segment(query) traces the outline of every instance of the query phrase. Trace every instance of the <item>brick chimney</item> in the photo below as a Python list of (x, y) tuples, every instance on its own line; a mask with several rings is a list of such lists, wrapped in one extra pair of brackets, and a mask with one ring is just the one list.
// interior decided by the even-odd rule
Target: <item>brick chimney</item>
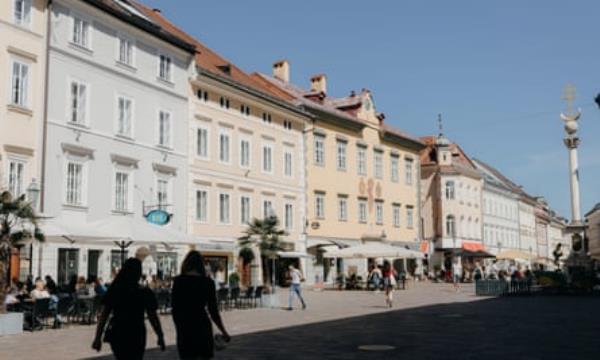
[(315, 92), (321, 92), (326, 94), (327, 92), (327, 79), (325, 74), (319, 74), (311, 77), (310, 82), (311, 80), (311, 90)]
[(273, 77), (285, 82), (288, 83), (290, 79), (290, 75), (289, 62), (286, 60), (280, 60), (273, 63)]

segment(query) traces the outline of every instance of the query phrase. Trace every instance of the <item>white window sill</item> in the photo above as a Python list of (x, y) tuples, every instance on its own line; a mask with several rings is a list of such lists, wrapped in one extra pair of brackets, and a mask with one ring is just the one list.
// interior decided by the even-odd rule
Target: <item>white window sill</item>
[(119, 215), (132, 215), (134, 214), (133, 211), (129, 210), (114, 210), (114, 208), (111, 212), (112, 214)]
[(69, 47), (71, 47), (71, 48), (86, 54), (89, 55), (93, 55), (93, 51), (92, 49), (79, 44), (72, 42), (74, 41), (69, 41)]
[(168, 145), (164, 145), (158, 144), (155, 146), (160, 149), (168, 151), (172, 151), (174, 150), (172, 146)]
[(69, 120), (67, 120), (67, 124), (69, 127), (83, 129), (90, 129), (90, 127), (88, 124), (84, 123), (79, 123), (73, 122)]
[(26, 107), (16, 104), (8, 104), (7, 107), (8, 110), (12, 112), (14, 112), (25, 115), (30, 116), (34, 115), (33, 114), (33, 111), (30, 109)]
[(160, 83), (164, 85), (171, 86), (169, 87), (174, 87), (175, 83), (173, 81), (166, 79), (162, 78), (159, 76), (157, 76), (156, 80)]
[(85, 205), (76, 205), (63, 203), (62, 207), (66, 210), (79, 211), (83, 212), (87, 212), (88, 211), (88, 207)]
[(130, 142), (134, 142), (135, 140), (132, 136), (121, 134), (117, 133), (116, 135), (115, 133), (115, 137), (121, 140), (124, 140)]
[(116, 66), (123, 69), (134, 73), (137, 72), (137, 68), (134, 66), (130, 64), (128, 64), (119, 60), (116, 60), (115, 63)]

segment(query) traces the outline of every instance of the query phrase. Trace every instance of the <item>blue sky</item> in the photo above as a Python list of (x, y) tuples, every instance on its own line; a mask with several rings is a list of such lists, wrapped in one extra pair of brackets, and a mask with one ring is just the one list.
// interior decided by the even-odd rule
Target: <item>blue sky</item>
[(333, 96), (347, 95), (351, 89), (369, 88), (373, 93), (377, 108), (386, 114), (386, 121), (416, 135), (435, 134), (437, 114), (442, 112), (447, 135), (462, 146), (470, 156), (486, 161), (526, 188), (530, 194), (544, 196), (555, 210), (570, 218), (567, 160), (567, 152), (562, 142), (564, 132), (559, 113), (565, 106), (561, 98), (564, 86), (569, 82), (577, 86), (578, 96), (575, 105), (583, 109), (581, 124), (580, 171), (583, 212), (587, 212), (600, 198), (600, 115), (600, 111), (592, 100), (600, 90), (600, 21), (600, 2), (544, 0), (530, 1), (505, 0), (501, 1), (359, 1), (355, 0), (247, 1), (143, 0), (147, 5), (160, 8), (167, 17), (209, 46), (245, 70), (270, 73), (273, 60), (284, 58), (290, 60), (292, 82), (306, 86), (311, 74), (327, 73), (329, 93)]

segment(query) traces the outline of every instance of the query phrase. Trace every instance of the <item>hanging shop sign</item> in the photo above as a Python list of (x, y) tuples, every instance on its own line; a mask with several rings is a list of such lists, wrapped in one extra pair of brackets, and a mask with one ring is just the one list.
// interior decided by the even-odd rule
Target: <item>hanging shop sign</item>
[(147, 222), (157, 225), (164, 225), (168, 224), (172, 215), (165, 211), (160, 209), (150, 210), (146, 215)]

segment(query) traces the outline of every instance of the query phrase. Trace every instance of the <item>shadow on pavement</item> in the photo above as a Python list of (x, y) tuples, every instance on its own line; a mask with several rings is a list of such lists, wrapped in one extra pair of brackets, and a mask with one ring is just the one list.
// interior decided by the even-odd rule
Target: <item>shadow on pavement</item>
[[(455, 303), (394, 311), (377, 314), (291, 327), (236, 336), (226, 350), (217, 353), (216, 359), (437, 359), (600, 359), (600, 297), (531, 296), (525, 297), (497, 298), (466, 303)], [(146, 359), (177, 359), (177, 349), (171, 346), (164, 354), (154, 348), (146, 352)], [(357, 350), (360, 345), (390, 345), (395, 349), (381, 352)], [(106, 356), (93, 359), (112, 359)]]

